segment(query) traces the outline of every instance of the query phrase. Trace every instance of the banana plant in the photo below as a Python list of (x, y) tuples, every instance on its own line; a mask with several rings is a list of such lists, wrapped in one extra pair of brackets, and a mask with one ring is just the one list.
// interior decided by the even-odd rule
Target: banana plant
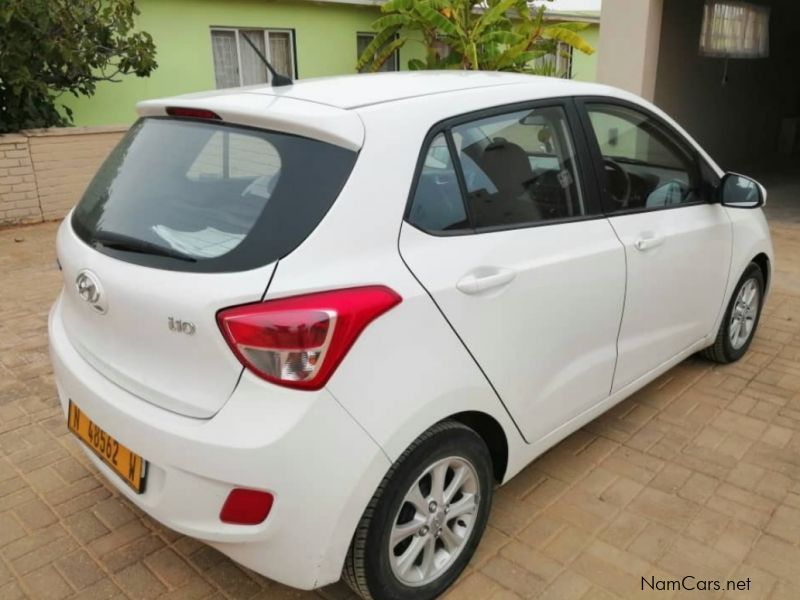
[(510, 71), (549, 75), (555, 74), (551, 62), (538, 60), (548, 56), (557, 56), (560, 42), (589, 55), (595, 51), (579, 34), (587, 24), (574, 22), (552, 23), (545, 20), (545, 4), (523, 0), (389, 0), (381, 6), (383, 16), (373, 23), (377, 35), (359, 57), (356, 67), (360, 70), (377, 71), (400, 48), (409, 43), (422, 43), (425, 47), (425, 60), (413, 59), (407, 64), (410, 70), (435, 69), (460, 69)]

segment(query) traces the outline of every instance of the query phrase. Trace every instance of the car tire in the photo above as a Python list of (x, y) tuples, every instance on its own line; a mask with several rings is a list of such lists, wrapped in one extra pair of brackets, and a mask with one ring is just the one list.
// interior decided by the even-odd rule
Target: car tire
[(764, 275), (760, 267), (754, 263), (750, 263), (741, 277), (732, 295), (713, 345), (702, 351), (702, 355), (710, 360), (723, 364), (727, 364), (739, 360), (747, 351), (752, 341), (759, 322), (764, 298), (765, 282)]
[(485, 442), (475, 431), (456, 421), (444, 421), (433, 426), (416, 439), (389, 470), (366, 509), (354, 535), (343, 569), (343, 578), (357, 595), (370, 600), (423, 600), (436, 598), (453, 583), (472, 557), (485, 528), (491, 504), (494, 481), (491, 456)]

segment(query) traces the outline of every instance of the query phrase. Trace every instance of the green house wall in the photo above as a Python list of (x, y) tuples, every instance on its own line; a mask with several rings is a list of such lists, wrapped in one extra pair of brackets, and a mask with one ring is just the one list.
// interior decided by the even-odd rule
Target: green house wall
[[(59, 100), (72, 109), (75, 125), (104, 125), (129, 124), (136, 118), (135, 104), (141, 100), (211, 89), (215, 86), (210, 30), (212, 26), (293, 29), (295, 38), (298, 78), (354, 73), (357, 51), (356, 33), (372, 31), (371, 25), (380, 14), (378, 7), (316, 2), (301, 0), (137, 0), (139, 9), (138, 26), (152, 35), (157, 49), (158, 68), (147, 78), (123, 77), (119, 83), (100, 82), (95, 96), (77, 98), (62, 96)], [(573, 63), (575, 79), (594, 80), (596, 68), (596, 55), (586, 56), (576, 52)], [(418, 43), (408, 43), (400, 52), (400, 68), (405, 68), (409, 59), (423, 56), (423, 46)], [(598, 26), (593, 26), (583, 34), (596, 47)]]
[(575, 51), (573, 55), (573, 63), (572, 67), (573, 79), (580, 81), (595, 82), (597, 73), (597, 61), (599, 41), (599, 24), (592, 24), (579, 34), (595, 49), (594, 53), (590, 55)]

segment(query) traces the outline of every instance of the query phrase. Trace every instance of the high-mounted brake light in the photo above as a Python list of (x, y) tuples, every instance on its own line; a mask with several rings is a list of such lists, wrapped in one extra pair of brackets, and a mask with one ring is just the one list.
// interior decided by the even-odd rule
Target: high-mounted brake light
[(167, 114), (171, 116), (202, 119), (222, 120), (220, 116), (214, 112), (206, 109), (183, 107), (167, 107), (166, 110)]
[(367, 286), (309, 294), (230, 308), (220, 311), (217, 316), (218, 323), (228, 344), (244, 366), (265, 380), (289, 387), (308, 390), (320, 389), (328, 380), (363, 330), (374, 320), (401, 302), (401, 297), (386, 286)]

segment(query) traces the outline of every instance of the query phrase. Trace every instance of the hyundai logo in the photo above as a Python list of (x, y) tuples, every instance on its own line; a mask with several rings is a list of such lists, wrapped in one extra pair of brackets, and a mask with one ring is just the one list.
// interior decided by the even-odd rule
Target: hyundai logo
[(91, 305), (94, 310), (100, 313), (106, 313), (106, 306), (101, 284), (95, 275), (88, 270), (84, 270), (78, 274), (75, 284), (79, 297)]

